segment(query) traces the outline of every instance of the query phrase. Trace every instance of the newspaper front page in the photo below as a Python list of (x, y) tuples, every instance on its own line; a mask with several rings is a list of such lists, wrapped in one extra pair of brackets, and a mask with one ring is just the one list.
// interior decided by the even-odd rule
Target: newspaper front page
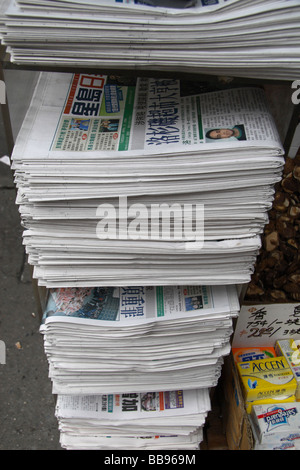
[(219, 91), (189, 96), (182, 96), (179, 80), (171, 79), (140, 78), (131, 80), (116, 76), (75, 74), (70, 81), (70, 86), (51, 147), (51, 151), (78, 152), (98, 151), (103, 152), (117, 152), (134, 151), (140, 153), (159, 153), (193, 151), (202, 149), (209, 150), (214, 147), (234, 148), (236, 143), (243, 147), (254, 145), (273, 148), (275, 153), (283, 154), (276, 127), (267, 108), (264, 92), (259, 88), (248, 88)]
[(59, 322), (66, 322), (99, 326), (99, 319), (102, 326), (109, 326), (113, 328), (126, 327), (148, 323), (182, 319), (186, 321), (197, 317), (213, 319), (214, 315), (227, 312), (229, 316), (237, 314), (239, 307), (236, 289), (229, 286), (140, 286), (116, 287), (75, 288), (50, 289), (48, 301), (45, 309), (41, 331), (44, 323)]
[(143, 424), (143, 419), (154, 419), (156, 418), (165, 419), (169, 417), (178, 417), (187, 415), (196, 416), (200, 413), (207, 412), (210, 407), (210, 403), (207, 389), (200, 390), (177, 390), (161, 392), (148, 392), (142, 393), (120, 394), (87, 395), (83, 396), (62, 395), (58, 396), (56, 408), (56, 417), (61, 418), (96, 418), (103, 423), (107, 420), (116, 422), (126, 420), (139, 420), (139, 424)]

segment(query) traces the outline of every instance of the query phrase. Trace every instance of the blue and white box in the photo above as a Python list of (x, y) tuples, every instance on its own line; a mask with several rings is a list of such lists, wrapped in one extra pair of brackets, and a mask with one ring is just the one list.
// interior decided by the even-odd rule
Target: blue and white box
[(273, 442), (281, 442), (283, 443), (290, 440), (296, 440), (300, 443), (300, 403), (295, 401), (290, 403), (267, 404), (255, 405), (252, 408), (250, 417), (254, 435), (258, 444), (261, 444)]

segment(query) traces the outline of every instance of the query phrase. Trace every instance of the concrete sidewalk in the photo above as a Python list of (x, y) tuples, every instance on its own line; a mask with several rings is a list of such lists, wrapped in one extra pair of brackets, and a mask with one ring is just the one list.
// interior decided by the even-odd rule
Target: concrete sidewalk
[(30, 276), (22, 244), (22, 231), (18, 209), (15, 203), (16, 194), (10, 168), (0, 162), (0, 266), (1, 272), (0, 295), (0, 340), (4, 341), (6, 349), (6, 364), (0, 364), (0, 450), (60, 450), (59, 435), (56, 419), (54, 415), (55, 407), (54, 398), (51, 391), (51, 383), (48, 377), (48, 365), (43, 347), (43, 338), (39, 331), (40, 320), (38, 315)]

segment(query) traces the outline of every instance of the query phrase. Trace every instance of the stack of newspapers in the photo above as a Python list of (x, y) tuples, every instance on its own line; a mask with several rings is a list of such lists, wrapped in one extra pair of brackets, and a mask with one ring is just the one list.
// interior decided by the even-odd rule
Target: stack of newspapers
[(61, 445), (66, 448), (121, 449), (197, 449), (202, 439), (206, 415), (210, 409), (209, 389), (216, 385), (220, 376), (224, 356), (229, 354), (232, 329), (232, 319), (237, 316), (239, 307), (236, 289), (232, 286), (181, 286), (147, 287), (131, 286), (119, 288), (73, 288), (51, 289), (41, 328), (44, 339), (45, 350), (49, 363), (49, 374), (53, 387), (53, 393), (58, 395), (56, 411), (61, 437)]
[(18, 193), (17, 200), (24, 228), (23, 237), (29, 262), (34, 268), (33, 274), (40, 285), (50, 288), (140, 285), (240, 284), (249, 282), (260, 245), (260, 236), (268, 219), (268, 211), (272, 205), (275, 183), (280, 181), (284, 162), (283, 149), (262, 88), (237, 88), (200, 93), (176, 79), (134, 78), (111, 75), (72, 74), (41, 72), (32, 101), (14, 147), (12, 161)]
[(298, 0), (198, 0), (187, 2), (174, 1), (164, 2), (147, 2), (132, 0), (1, 0), (0, 32), (2, 44), (6, 45), (12, 61), (17, 64), (94, 67), (113, 69), (140, 69), (190, 72), (260, 78), (294, 80), (299, 78), (300, 66), (300, 6)]
[(207, 414), (210, 409), (210, 402), (208, 390), (177, 390), (162, 392), (155, 392), (77, 396), (60, 395), (57, 399), (56, 414), (59, 424), (61, 447), (71, 450), (161, 450), (199, 450), (199, 445), (203, 440), (203, 428)]
[(171, 390), (179, 386), (183, 389), (210, 387), (216, 385), (221, 368), (223, 356), (228, 354), (230, 350), (229, 340), (232, 333), (232, 318), (238, 315), (239, 305), (235, 286), (168, 286), (148, 287), (131, 286), (118, 288), (111, 287), (51, 289), (41, 329), (44, 339), (44, 348), (49, 361), (49, 375), (53, 384), (53, 394), (87, 394), (155, 391), (160, 390)]
[(48, 288), (49, 294), (41, 327), (53, 393), (58, 396), (56, 412), (61, 432), (61, 446), (68, 448), (121, 449), (125, 448), (156, 449), (196, 449), (201, 441), (205, 418), (210, 408), (209, 390), (218, 384), (224, 357), (229, 354), (233, 320), (239, 313), (237, 285), (249, 282), (260, 245), (260, 236), (267, 222), (274, 195), (274, 184), (280, 181), (284, 162), (283, 149), (263, 89), (254, 87), (208, 91), (200, 82), (190, 84), (174, 78), (132, 77), (109, 74), (41, 72), (31, 103), (15, 144), (12, 159), (19, 209), (24, 230), (23, 240), (37, 284)]

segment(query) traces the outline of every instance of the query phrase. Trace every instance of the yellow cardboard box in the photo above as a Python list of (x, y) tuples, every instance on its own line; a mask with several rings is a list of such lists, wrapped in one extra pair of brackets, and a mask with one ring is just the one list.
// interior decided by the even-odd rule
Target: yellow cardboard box
[(253, 404), (254, 405), (271, 404), (286, 403), (295, 402), (296, 400), (295, 395), (286, 396), (285, 394), (284, 396), (278, 395), (280, 396), (275, 396), (267, 398), (251, 401), (249, 401), (245, 402), (246, 408), (247, 413), (250, 414), (252, 409)]
[(279, 357), (269, 358), (261, 360), (257, 360), (237, 363), (237, 367), (243, 387), (244, 395), (246, 401), (252, 401), (282, 395), (294, 395), (297, 387), (297, 383), (287, 361), (283, 355)]
[(285, 357), (290, 367), (297, 382), (297, 386), (295, 395), (296, 397), (296, 401), (300, 401), (300, 351), (297, 346), (300, 342), (298, 339), (297, 343), (294, 339), (285, 339), (281, 340), (277, 340), (276, 343), (275, 348), (277, 355), (281, 355)]
[(274, 357), (276, 356), (275, 349), (272, 347), (240, 347), (238, 348), (232, 348), (232, 352), (235, 363), (254, 360), (263, 359), (270, 357)]

